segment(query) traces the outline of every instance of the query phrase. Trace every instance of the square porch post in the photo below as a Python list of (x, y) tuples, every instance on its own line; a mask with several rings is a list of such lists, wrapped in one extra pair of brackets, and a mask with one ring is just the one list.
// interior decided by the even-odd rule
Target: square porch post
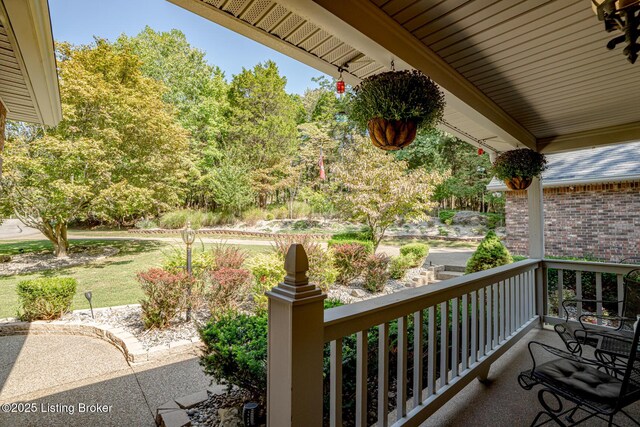
[[(545, 254), (544, 223), (544, 214), (543, 191), (542, 184), (540, 178), (535, 177), (527, 191), (528, 199), (528, 220), (529, 240), (528, 244), (529, 250), (529, 257), (536, 259), (543, 259)], [(541, 320), (546, 313), (547, 277), (546, 270), (542, 266), (536, 270), (536, 313), (540, 316)]]
[(286, 256), (285, 267), (287, 274), (284, 281), (267, 294), (269, 301), (268, 316), (268, 372), (267, 425), (275, 427), (318, 427), (322, 426), (323, 404), (324, 301), (326, 297), (316, 285), (309, 284), (307, 276), (308, 266), (308, 258), (301, 244), (295, 244), (290, 247)]

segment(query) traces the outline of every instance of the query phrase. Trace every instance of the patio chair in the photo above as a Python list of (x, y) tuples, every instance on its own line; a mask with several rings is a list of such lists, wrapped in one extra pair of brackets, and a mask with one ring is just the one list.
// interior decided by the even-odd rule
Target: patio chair
[[(623, 280), (624, 286), (624, 295), (622, 301), (591, 300), (583, 299), (571, 299), (563, 301), (562, 305), (565, 313), (565, 322), (554, 326), (554, 328), (570, 353), (580, 356), (582, 352), (582, 344), (601, 349), (594, 354), (602, 363), (614, 362), (618, 358), (617, 354), (627, 354), (636, 322), (640, 320), (640, 269), (634, 269), (625, 275)], [(612, 311), (616, 312), (620, 304), (622, 305), (622, 315), (615, 314), (611, 315), (599, 315), (591, 313), (578, 316), (578, 323), (570, 321), (570, 305), (579, 303), (598, 304), (611, 307)], [(609, 327), (597, 326), (586, 320), (590, 318), (599, 320)], [(608, 335), (612, 335), (615, 339), (609, 340)]]
[[(573, 426), (595, 417), (606, 421), (610, 427), (614, 425), (614, 417), (620, 414), (624, 415), (636, 425), (640, 426), (639, 422), (627, 413), (624, 408), (635, 402), (640, 400), (640, 355), (638, 347), (640, 327), (634, 331), (632, 341), (624, 364), (609, 365), (597, 360), (590, 359), (535, 341), (529, 342), (529, 350), (533, 363), (532, 369), (522, 372), (518, 378), (519, 385), (526, 390), (530, 390), (539, 385), (538, 399), (543, 408), (535, 417), (531, 426), (539, 426), (554, 420), (560, 426)], [(534, 353), (534, 348), (556, 356), (552, 360), (541, 363)], [(569, 408), (564, 410), (562, 398), (570, 402)], [(576, 420), (576, 414), (579, 410), (585, 413), (582, 418)], [(544, 397), (553, 397), (554, 402), (548, 403)]]

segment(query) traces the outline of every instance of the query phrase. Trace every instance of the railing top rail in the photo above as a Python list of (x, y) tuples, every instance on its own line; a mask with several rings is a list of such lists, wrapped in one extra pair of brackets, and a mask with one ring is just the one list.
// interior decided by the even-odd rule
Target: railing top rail
[(589, 272), (611, 273), (616, 274), (625, 274), (634, 269), (640, 269), (640, 265), (628, 264), (608, 263), (585, 261), (566, 260), (544, 259), (543, 262), (543, 267), (547, 268), (562, 269)]
[(324, 315), (325, 330), (324, 339), (328, 342), (398, 318), (432, 306), (456, 297), (464, 295), (538, 267), (542, 260), (536, 259), (528, 259), (522, 261), (488, 270), (459, 277), (424, 287), (409, 289), (372, 299), (331, 309), (325, 310)]

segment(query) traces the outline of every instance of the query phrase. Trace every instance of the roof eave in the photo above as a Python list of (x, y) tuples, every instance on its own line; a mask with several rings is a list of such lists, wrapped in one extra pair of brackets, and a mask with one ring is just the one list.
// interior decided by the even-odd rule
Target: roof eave
[[(618, 183), (640, 181), (640, 175), (629, 175), (625, 176), (617, 176), (602, 178), (576, 179), (556, 180), (542, 180), (542, 188), (556, 188), (573, 186), (597, 184)], [(503, 192), (512, 191), (506, 185), (503, 184), (499, 185), (487, 185), (486, 189), (489, 191), (498, 192)]]

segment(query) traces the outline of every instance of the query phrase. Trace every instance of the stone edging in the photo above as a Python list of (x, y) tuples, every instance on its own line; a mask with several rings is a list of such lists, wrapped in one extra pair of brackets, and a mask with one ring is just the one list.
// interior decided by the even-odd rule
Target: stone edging
[(103, 340), (113, 345), (121, 351), (127, 360), (132, 363), (138, 363), (161, 359), (170, 355), (194, 351), (200, 348), (201, 342), (199, 338), (193, 338), (189, 340), (181, 340), (162, 345), (144, 349), (141, 343), (135, 336), (121, 328), (91, 322), (87, 323), (75, 321), (43, 321), (25, 322), (17, 321), (15, 322), (0, 323), (0, 336), (36, 334), (55, 334), (87, 336)]
[[(198, 234), (209, 235), (224, 235), (237, 236), (260, 237), (272, 238), (286, 236), (305, 236), (312, 239), (321, 239), (330, 238), (331, 234), (297, 234), (273, 233), (254, 231), (250, 231), (227, 229), (210, 229), (204, 228), (196, 230)], [(129, 229), (127, 232), (131, 234), (146, 234), (150, 235), (157, 234), (180, 233), (181, 229)]]

